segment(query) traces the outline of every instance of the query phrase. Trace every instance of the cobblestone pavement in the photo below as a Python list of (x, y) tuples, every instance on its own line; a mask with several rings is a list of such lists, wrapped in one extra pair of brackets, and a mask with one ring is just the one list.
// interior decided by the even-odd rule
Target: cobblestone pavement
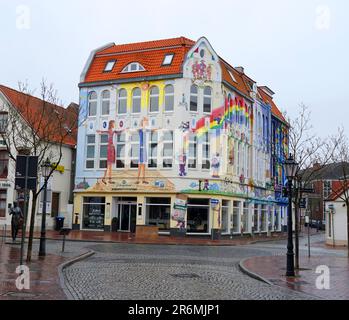
[(240, 271), (238, 265), (241, 259), (253, 256), (278, 255), (285, 254), (285, 250), (253, 248), (253, 246), (229, 247), (161, 246), (104, 244), (89, 246), (97, 254), (65, 269), (64, 274), (67, 286), (71, 294), (75, 299), (94, 300), (105, 299), (128, 300), (164, 300), (168, 299), (183, 300), (224, 300), (281, 300), (316, 299), (314, 297), (276, 286), (272, 286), (251, 278)]

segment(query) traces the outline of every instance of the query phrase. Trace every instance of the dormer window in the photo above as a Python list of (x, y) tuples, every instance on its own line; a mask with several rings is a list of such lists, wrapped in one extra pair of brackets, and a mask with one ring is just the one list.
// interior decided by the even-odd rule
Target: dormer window
[(163, 61), (162, 65), (165, 66), (171, 65), (173, 61), (174, 55), (175, 54), (166, 54)]
[(133, 62), (128, 65), (123, 69), (122, 73), (134, 72), (145, 71), (145, 69), (142, 65), (137, 62)]
[(228, 70), (228, 72), (234, 82), (237, 82), (231, 70)]
[(109, 61), (108, 61), (105, 67), (104, 72), (111, 72), (113, 69), (115, 65), (116, 61), (117, 60), (111, 60)]

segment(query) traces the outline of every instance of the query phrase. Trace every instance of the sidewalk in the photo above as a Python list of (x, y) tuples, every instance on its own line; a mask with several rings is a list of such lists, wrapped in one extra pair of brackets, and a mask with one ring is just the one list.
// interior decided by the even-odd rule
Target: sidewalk
[(33, 253), (32, 262), (26, 265), (30, 268), (30, 290), (24, 290), (20, 291), (16, 287), (15, 281), (19, 275), (15, 273), (16, 269), (19, 265), (20, 257), (20, 246), (16, 245), (0, 244), (0, 300), (65, 300), (66, 296), (60, 286), (58, 271), (58, 266), (70, 259), (49, 254), (43, 259), (38, 257), (38, 255)]
[[(67, 241), (95, 242), (104, 243), (115, 243), (138, 244), (170, 245), (186, 245), (219, 246), (233, 246), (253, 244), (253, 243), (260, 242), (282, 240), (286, 239), (287, 235), (283, 233), (274, 234), (268, 238), (266, 234), (262, 235), (256, 234), (254, 237), (250, 236), (235, 236), (231, 239), (228, 237), (224, 237), (220, 240), (211, 240), (209, 236), (205, 237), (199, 236), (173, 237), (162, 235), (155, 237), (145, 238), (147, 237), (136, 237), (128, 233), (112, 232), (79, 231), (71, 231), (69, 235), (65, 237)], [(63, 240), (63, 237), (56, 231), (48, 230), (50, 231), (46, 231), (46, 238), (50, 240)], [(34, 232), (34, 239), (40, 239), (40, 232)], [(10, 232), (7, 232), (8, 242), (10, 238)], [(0, 242), (3, 235), (0, 234)], [(19, 238), (22, 236), (19, 233)], [(29, 234), (27, 231), (27, 238)]]
[[(240, 266), (243, 271), (253, 277), (255, 277), (268, 283), (284, 287), (311, 295), (322, 299), (331, 300), (349, 300), (349, 259), (347, 258), (328, 256), (315, 256), (310, 258), (302, 256), (300, 258), (300, 266), (302, 270), (296, 273), (296, 278), (288, 278), (285, 276), (286, 270), (286, 253), (285, 256), (257, 257), (250, 258), (240, 262)], [(330, 290), (320, 290), (316, 288), (316, 281), (320, 274), (316, 274), (316, 268), (322, 265), (328, 266), (330, 270)]]

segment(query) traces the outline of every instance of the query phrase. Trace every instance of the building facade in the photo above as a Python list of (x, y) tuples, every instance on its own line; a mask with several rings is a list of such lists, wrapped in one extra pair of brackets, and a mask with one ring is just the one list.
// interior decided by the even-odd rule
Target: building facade
[[(30, 148), (34, 145), (30, 143), (32, 135), (28, 134), (28, 139), (24, 145), (11, 143), (13, 138), (8, 138), (11, 134), (12, 130), (11, 125), (15, 122), (22, 124), (16, 126), (32, 133), (30, 127), (37, 111), (43, 106), (43, 101), (37, 98), (7, 87), (0, 85), (0, 224), (4, 228), (10, 229), (11, 223), (11, 217), (9, 214), (9, 206), (16, 201), (23, 211), (24, 205), (24, 191), (15, 189), (15, 179), (16, 161), (9, 156), (9, 151), (14, 158), (21, 153), (20, 146), (22, 150), (28, 150), (31, 155)], [(65, 217), (65, 222), (67, 227), (71, 226), (73, 207), (73, 194), (74, 178), (75, 158), (76, 136), (67, 136), (62, 145), (62, 158), (59, 165), (53, 174), (48, 184), (47, 211), (47, 228), (52, 229), (55, 225), (55, 217), (60, 216)], [(49, 144), (47, 156), (51, 155), (50, 157), (51, 163), (55, 161), (60, 153), (60, 148), (56, 139), (52, 136), (52, 141), (44, 142)], [(43, 203), (43, 191), (36, 205), (35, 229), (40, 231)], [(61, 107), (52, 105), (47, 102), (46, 107), (50, 109), (54, 108), (63, 112), (70, 112)], [(30, 215), (32, 207), (32, 192), (30, 192), (30, 197), (28, 203), (27, 211)], [(38, 175), (39, 181), (42, 179), (42, 174), (39, 169)], [(33, 130), (36, 130), (41, 126), (37, 125)], [(74, 104), (69, 107), (74, 109)], [(18, 113), (18, 118), (13, 117)], [(19, 140), (22, 135), (17, 135)], [(40, 132), (37, 133), (39, 138)]]
[(157, 227), (160, 233), (175, 235), (209, 235), (213, 237), (281, 231), (286, 222), (284, 208), (286, 204), (275, 196), (275, 185), (271, 171), (272, 145), (272, 120), (274, 108), (279, 112), (266, 87), (258, 87), (256, 82), (249, 78), (241, 67), (235, 68), (218, 56), (207, 39), (203, 37), (196, 42), (183, 38), (171, 39), (123, 45), (109, 44), (92, 52), (81, 75), (80, 92), (80, 109), (77, 151), (76, 181), (74, 196), (74, 227), (84, 230), (113, 230), (127, 232), (146, 226)]

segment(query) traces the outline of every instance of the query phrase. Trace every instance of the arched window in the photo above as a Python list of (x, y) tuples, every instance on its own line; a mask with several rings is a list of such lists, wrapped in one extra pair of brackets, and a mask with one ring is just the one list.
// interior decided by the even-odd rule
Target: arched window
[(122, 70), (122, 73), (137, 72), (141, 71), (145, 71), (145, 69), (140, 63), (136, 62), (133, 62), (129, 64)]
[(89, 116), (96, 116), (97, 114), (97, 93), (95, 92), (91, 92), (89, 95), (88, 103), (89, 109)]
[(141, 111), (141, 89), (139, 88), (135, 88), (132, 93), (132, 113), (140, 113)]
[(118, 114), (123, 114), (127, 113), (127, 91), (125, 89), (121, 89), (119, 92), (118, 99)]
[(190, 111), (197, 112), (198, 110), (198, 87), (196, 85), (192, 85), (191, 87), (190, 98)]
[(212, 107), (212, 89), (209, 87), (205, 87), (204, 90), (204, 99), (203, 112), (206, 113), (211, 113)]
[(159, 110), (159, 88), (156, 86), (155, 86), (150, 89), (150, 99), (149, 104), (150, 110), (148, 111), (153, 112), (158, 112)]
[(109, 115), (110, 113), (110, 91), (108, 90), (106, 90), (102, 92), (102, 115)]
[(165, 88), (165, 110), (166, 112), (173, 111), (174, 109), (174, 87), (171, 85), (167, 85)]

